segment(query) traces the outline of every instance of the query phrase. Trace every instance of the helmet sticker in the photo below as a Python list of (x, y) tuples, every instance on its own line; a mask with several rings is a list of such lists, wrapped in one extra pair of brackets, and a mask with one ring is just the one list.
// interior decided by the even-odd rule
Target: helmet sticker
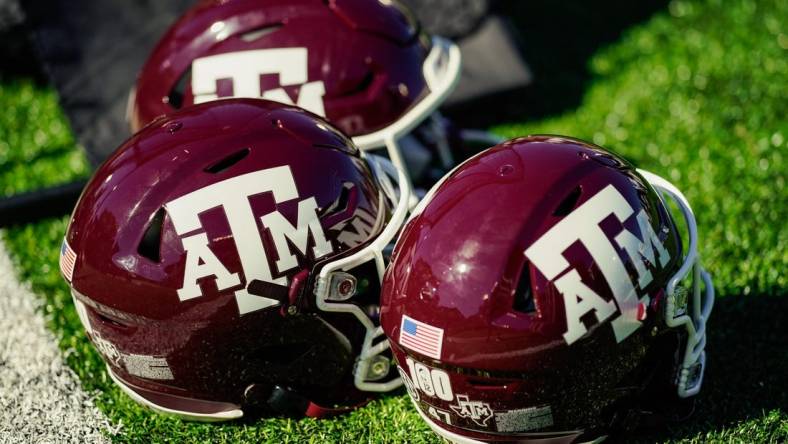
[(113, 343), (103, 338), (94, 330), (90, 336), (96, 348), (108, 363), (118, 367), (125, 368), (128, 373), (132, 375), (147, 379), (156, 380), (173, 380), (174, 377), (165, 357), (158, 357), (120, 352)]
[(451, 409), (463, 418), (469, 418), (480, 427), (487, 427), (487, 422), (493, 415), (493, 411), (489, 404), (489, 403), (478, 401), (471, 401), (467, 395), (461, 395), (457, 394), (457, 405), (450, 405)]
[[(202, 290), (198, 281), (204, 277), (215, 276), (217, 286), (220, 291), (239, 285), (241, 280), (237, 273), (230, 273), (210, 249), (207, 235), (204, 231), (192, 233), (202, 228), (199, 216), (202, 212), (217, 207), (223, 208), (229, 223), (244, 275), (247, 283), (257, 280), (279, 285), (287, 285), (285, 277), (274, 278), (271, 271), (263, 242), (249, 199), (253, 195), (271, 192), (276, 203), (282, 203), (299, 197), (292, 171), (288, 165), (252, 172), (218, 182), (185, 195), (167, 203), (165, 207), (181, 240), (186, 256), (183, 285), (178, 291), (179, 300), (184, 301), (202, 296)], [(310, 252), (316, 259), (333, 252), (333, 248), (326, 238), (317, 214), (317, 203), (315, 197), (309, 197), (298, 202), (297, 224), (295, 226), (276, 210), (259, 218), (275, 246), (277, 270), (281, 273), (298, 266), (297, 257), (292, 254), (291, 246), (303, 254), (307, 254), (310, 234), (314, 242)], [(235, 292), (236, 300), (241, 315), (266, 308), (281, 305), (279, 300), (251, 294), (244, 288)]]
[[(455, 394), (448, 374), (444, 369), (433, 368), (406, 356), (405, 361), (407, 369), (398, 367), (399, 371), (409, 395), (423, 413), (445, 424), (465, 425), (474, 424), (480, 428), (497, 430), (499, 432), (521, 432), (542, 429), (553, 425), (552, 409), (549, 405), (501, 411), (495, 411), (488, 402), (472, 400), (468, 394)], [(450, 410), (443, 410), (432, 403), (444, 401)]]
[[(553, 283), (563, 296), (566, 309), (567, 330), (563, 336), (568, 345), (582, 338), (588, 332), (581, 318), (590, 312), (594, 313), (599, 323), (603, 322), (615, 314), (617, 305), (621, 315), (612, 320), (616, 341), (621, 342), (642, 326), (649, 300), (649, 295), (639, 296), (636, 287), (641, 291), (653, 280), (643, 260), (653, 265), (663, 267), (669, 263), (670, 255), (655, 231), (645, 211), (641, 209), (637, 214), (621, 193), (613, 185), (608, 185), (557, 223), (526, 250), (525, 255), (542, 274)], [(563, 254), (566, 249), (577, 241), (582, 243), (594, 260), (608, 284), (616, 301), (606, 301), (583, 282), (577, 270), (573, 269)], [(622, 224), (634, 216), (641, 233), (642, 239), (625, 228), (610, 241), (599, 224), (612, 213)], [(621, 249), (634, 265), (639, 277), (638, 282), (633, 282), (620, 258)]]
[[(299, 47), (241, 51), (210, 56), (196, 59), (192, 66), (192, 88), (195, 104), (206, 102), (227, 97), (220, 97), (217, 82), (224, 79), (230, 79), (232, 83), (232, 94), (228, 97), (262, 98), (300, 107), (321, 116), (325, 116), (323, 97), (325, 93), (324, 83), (320, 81), (308, 82), (307, 48)], [(266, 74), (278, 74), (281, 87), (265, 91), (261, 91), (260, 76)], [(301, 85), (295, 103), (283, 87)]]
[(69, 283), (72, 281), (77, 255), (74, 251), (70, 246), (64, 237), (60, 253), (60, 259), (59, 264), (61, 272), (65, 278)]
[(147, 379), (162, 380), (170, 380), (174, 379), (172, 372), (165, 358), (144, 355), (130, 354), (123, 354), (123, 361), (129, 374)]
[(522, 432), (546, 428), (553, 425), (552, 408), (548, 405), (547, 406), (524, 408), (526, 409), (517, 409), (501, 412), (495, 412), (495, 423), (499, 432)]
[(429, 406), (427, 410), (427, 414), (438, 420), (450, 425), (452, 424), (451, 417), (453, 416), (449, 412), (437, 408), (433, 406)]
[(442, 348), (442, 344), (444, 331), (440, 328), (432, 326), (409, 317), (407, 315), (403, 315), (400, 327), (399, 343), (403, 346), (415, 351), (436, 359), (440, 359)]

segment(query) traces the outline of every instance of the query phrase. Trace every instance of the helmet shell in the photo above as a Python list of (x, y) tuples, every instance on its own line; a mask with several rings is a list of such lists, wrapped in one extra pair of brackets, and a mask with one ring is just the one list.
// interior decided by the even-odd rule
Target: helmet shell
[[(445, 429), (476, 439), (504, 440), (543, 432), (556, 435), (604, 427), (615, 403), (643, 387), (643, 363), (650, 360), (656, 329), (663, 327), (661, 300), (667, 280), (682, 263), (681, 241), (671, 217), (660, 197), (629, 163), (602, 148), (575, 139), (553, 136), (533, 136), (508, 141), (467, 160), (435, 188), (402, 232), (384, 279), (381, 313), (382, 325), (391, 342), (403, 374), (422, 412)], [(617, 238), (624, 230), (641, 241), (650, 235), (641, 231), (637, 215), (642, 213), (665, 256), (655, 250), (654, 264), (643, 258), (632, 260)], [(588, 288), (596, 297), (561, 292), (555, 283), (571, 275), (580, 277), (569, 289)], [(581, 305), (584, 296), (600, 305), (597, 311)], [(641, 278), (643, 270), (652, 278)], [(637, 261), (646, 268), (638, 271)], [(658, 248), (646, 242), (645, 248)]]
[(146, 399), (176, 410), (209, 411), (237, 408), (249, 401), (244, 392), (253, 384), (265, 393), (276, 385), (288, 388), (310, 401), (332, 406), (358, 403), (364, 397), (353, 388), (351, 371), (365, 331), (352, 317), (318, 312), (313, 305), (312, 278), (324, 263), (365, 246), (379, 233), (391, 211), (373, 172), (350, 140), (322, 119), (301, 109), (259, 99), (231, 99), (196, 105), (156, 120), (121, 146), (94, 174), (76, 206), (66, 236), (66, 244), (77, 254), (71, 283), (85, 328), (114, 375)]
[[(139, 74), (130, 109), (130, 124), (135, 131), (156, 117), (187, 105), (211, 99), (234, 96), (267, 98), (296, 104), (323, 116), (351, 136), (367, 134), (390, 125), (429, 92), (422, 72), (429, 45), (409, 12), (397, 3), (359, 0), (334, 0), (322, 2), (310, 0), (213, 0), (200, 2), (176, 21), (158, 43)], [(195, 97), (194, 84), (203, 89), (197, 92), (211, 94)]]

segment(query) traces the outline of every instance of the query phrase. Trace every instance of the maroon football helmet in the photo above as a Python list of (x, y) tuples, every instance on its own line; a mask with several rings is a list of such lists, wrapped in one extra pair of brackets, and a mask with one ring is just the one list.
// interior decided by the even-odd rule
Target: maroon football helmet
[[(353, 138), (360, 149), (388, 148), (389, 156), (397, 167), (405, 170), (401, 152), (405, 153), (414, 176), (421, 176), (427, 168), (428, 145), (437, 151), (444, 168), (452, 167), (452, 157), (441, 116), (433, 113), (453, 89), (458, 79), (461, 61), (458, 47), (446, 39), (425, 37), (408, 11), (394, 1), (360, 0), (210, 0), (200, 2), (177, 21), (162, 38), (142, 69), (129, 103), (129, 120), (134, 131), (156, 117), (187, 105), (228, 97), (263, 98), (297, 105), (326, 118)], [(492, 140), (486, 134), (482, 141)]]
[[(699, 392), (704, 368), (705, 323), (714, 302), (711, 279), (698, 262), (696, 224), (685, 196), (663, 179), (635, 168), (617, 156), (583, 141), (553, 136), (535, 136), (508, 141), (468, 160), (435, 186), (417, 208), (399, 238), (384, 279), (380, 318), (414, 405), (433, 430), (451, 441), (464, 443), (493, 442), (567, 443), (591, 440), (636, 423), (634, 412), (669, 412), (672, 404)], [(689, 233), (689, 251), (683, 255), (681, 237), (664, 198), (669, 197), (679, 206)], [(649, 405), (645, 399), (662, 399)]]
[(389, 371), (390, 353), (378, 322), (380, 281), (384, 267), (382, 250), (395, 236), (405, 218), (410, 191), (404, 178), (387, 160), (360, 152), (349, 139), (320, 118), (298, 108), (260, 99), (232, 99), (196, 105), (159, 119), (128, 140), (95, 173), (76, 206), (63, 245), (61, 269), (72, 290), (76, 307), (87, 333), (106, 362), (112, 379), (135, 400), (160, 412), (206, 421), (234, 419), (246, 412), (324, 416), (364, 403), (372, 392), (388, 391), (402, 385), (396, 371)]

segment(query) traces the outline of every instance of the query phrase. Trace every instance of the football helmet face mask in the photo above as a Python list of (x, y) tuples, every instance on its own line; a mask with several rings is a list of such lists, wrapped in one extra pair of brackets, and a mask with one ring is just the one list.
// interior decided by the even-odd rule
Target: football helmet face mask
[[(363, 150), (386, 148), (394, 165), (408, 173), (407, 164), (417, 170), (423, 168), (424, 146), (412, 153), (402, 149), (401, 143), (418, 125), (435, 126), (429, 118), (452, 91), (459, 77), (461, 58), (458, 46), (440, 37), (429, 38), (422, 34), (410, 13), (397, 3), (361, 0), (333, 0), (326, 2), (299, 0), (241, 0), (200, 2), (174, 24), (160, 41), (143, 68), (129, 102), (129, 120), (134, 131), (156, 117), (187, 105), (228, 97), (263, 98), (296, 105), (324, 117), (353, 138), (357, 146)], [(446, 162), (444, 133), (431, 150), (439, 150), (444, 171), (454, 165)]]
[(252, 409), (267, 414), (324, 416), (343, 411), (368, 401), (371, 392), (388, 391), (402, 385), (395, 371), (388, 369), (387, 343), (378, 324), (379, 287), (384, 268), (382, 249), (392, 241), (405, 218), (410, 191), (404, 177), (387, 160), (360, 152), (347, 137), (318, 117), (297, 108), (259, 99), (232, 99), (193, 106), (157, 120), (122, 145), (94, 175), (77, 204), (64, 241), (61, 268), (70, 286), (81, 322), (106, 363), (112, 379), (136, 401), (158, 411), (201, 421), (236, 419)]
[[(434, 431), (453, 442), (544, 442), (567, 443), (595, 439), (632, 422), (629, 413), (650, 410), (643, 398), (662, 396), (659, 408), (699, 392), (705, 364), (705, 325), (714, 301), (711, 279), (701, 266), (697, 252), (697, 231), (694, 216), (683, 194), (661, 177), (636, 169), (622, 159), (598, 147), (577, 140), (551, 136), (536, 136), (508, 141), (467, 160), (436, 185), (414, 211), (399, 238), (384, 279), (380, 318), (408, 391), (419, 412)], [(667, 197), (679, 207), (689, 234), (687, 254), (683, 253), (680, 233), (669, 212)], [(680, 285), (691, 279), (690, 287)]]

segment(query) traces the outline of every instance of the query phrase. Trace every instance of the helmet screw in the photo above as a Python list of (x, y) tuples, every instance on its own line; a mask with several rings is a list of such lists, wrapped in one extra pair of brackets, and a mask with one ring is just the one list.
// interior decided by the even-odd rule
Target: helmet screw
[(383, 376), (388, 373), (388, 366), (386, 361), (380, 360), (373, 363), (371, 367), (371, 373), (376, 376)]
[(348, 273), (339, 271), (332, 273), (330, 280), (330, 290), (327, 299), (331, 301), (342, 302), (346, 301), (355, 295), (357, 288), (357, 281), (355, 277)]
[(355, 287), (356, 285), (354, 281), (346, 278), (341, 281), (338, 286), (338, 290), (339, 294), (343, 297), (350, 297), (355, 291)]
[(298, 313), (298, 308), (294, 305), (289, 305), (287, 309), (287, 313), (291, 315), (294, 315)]

